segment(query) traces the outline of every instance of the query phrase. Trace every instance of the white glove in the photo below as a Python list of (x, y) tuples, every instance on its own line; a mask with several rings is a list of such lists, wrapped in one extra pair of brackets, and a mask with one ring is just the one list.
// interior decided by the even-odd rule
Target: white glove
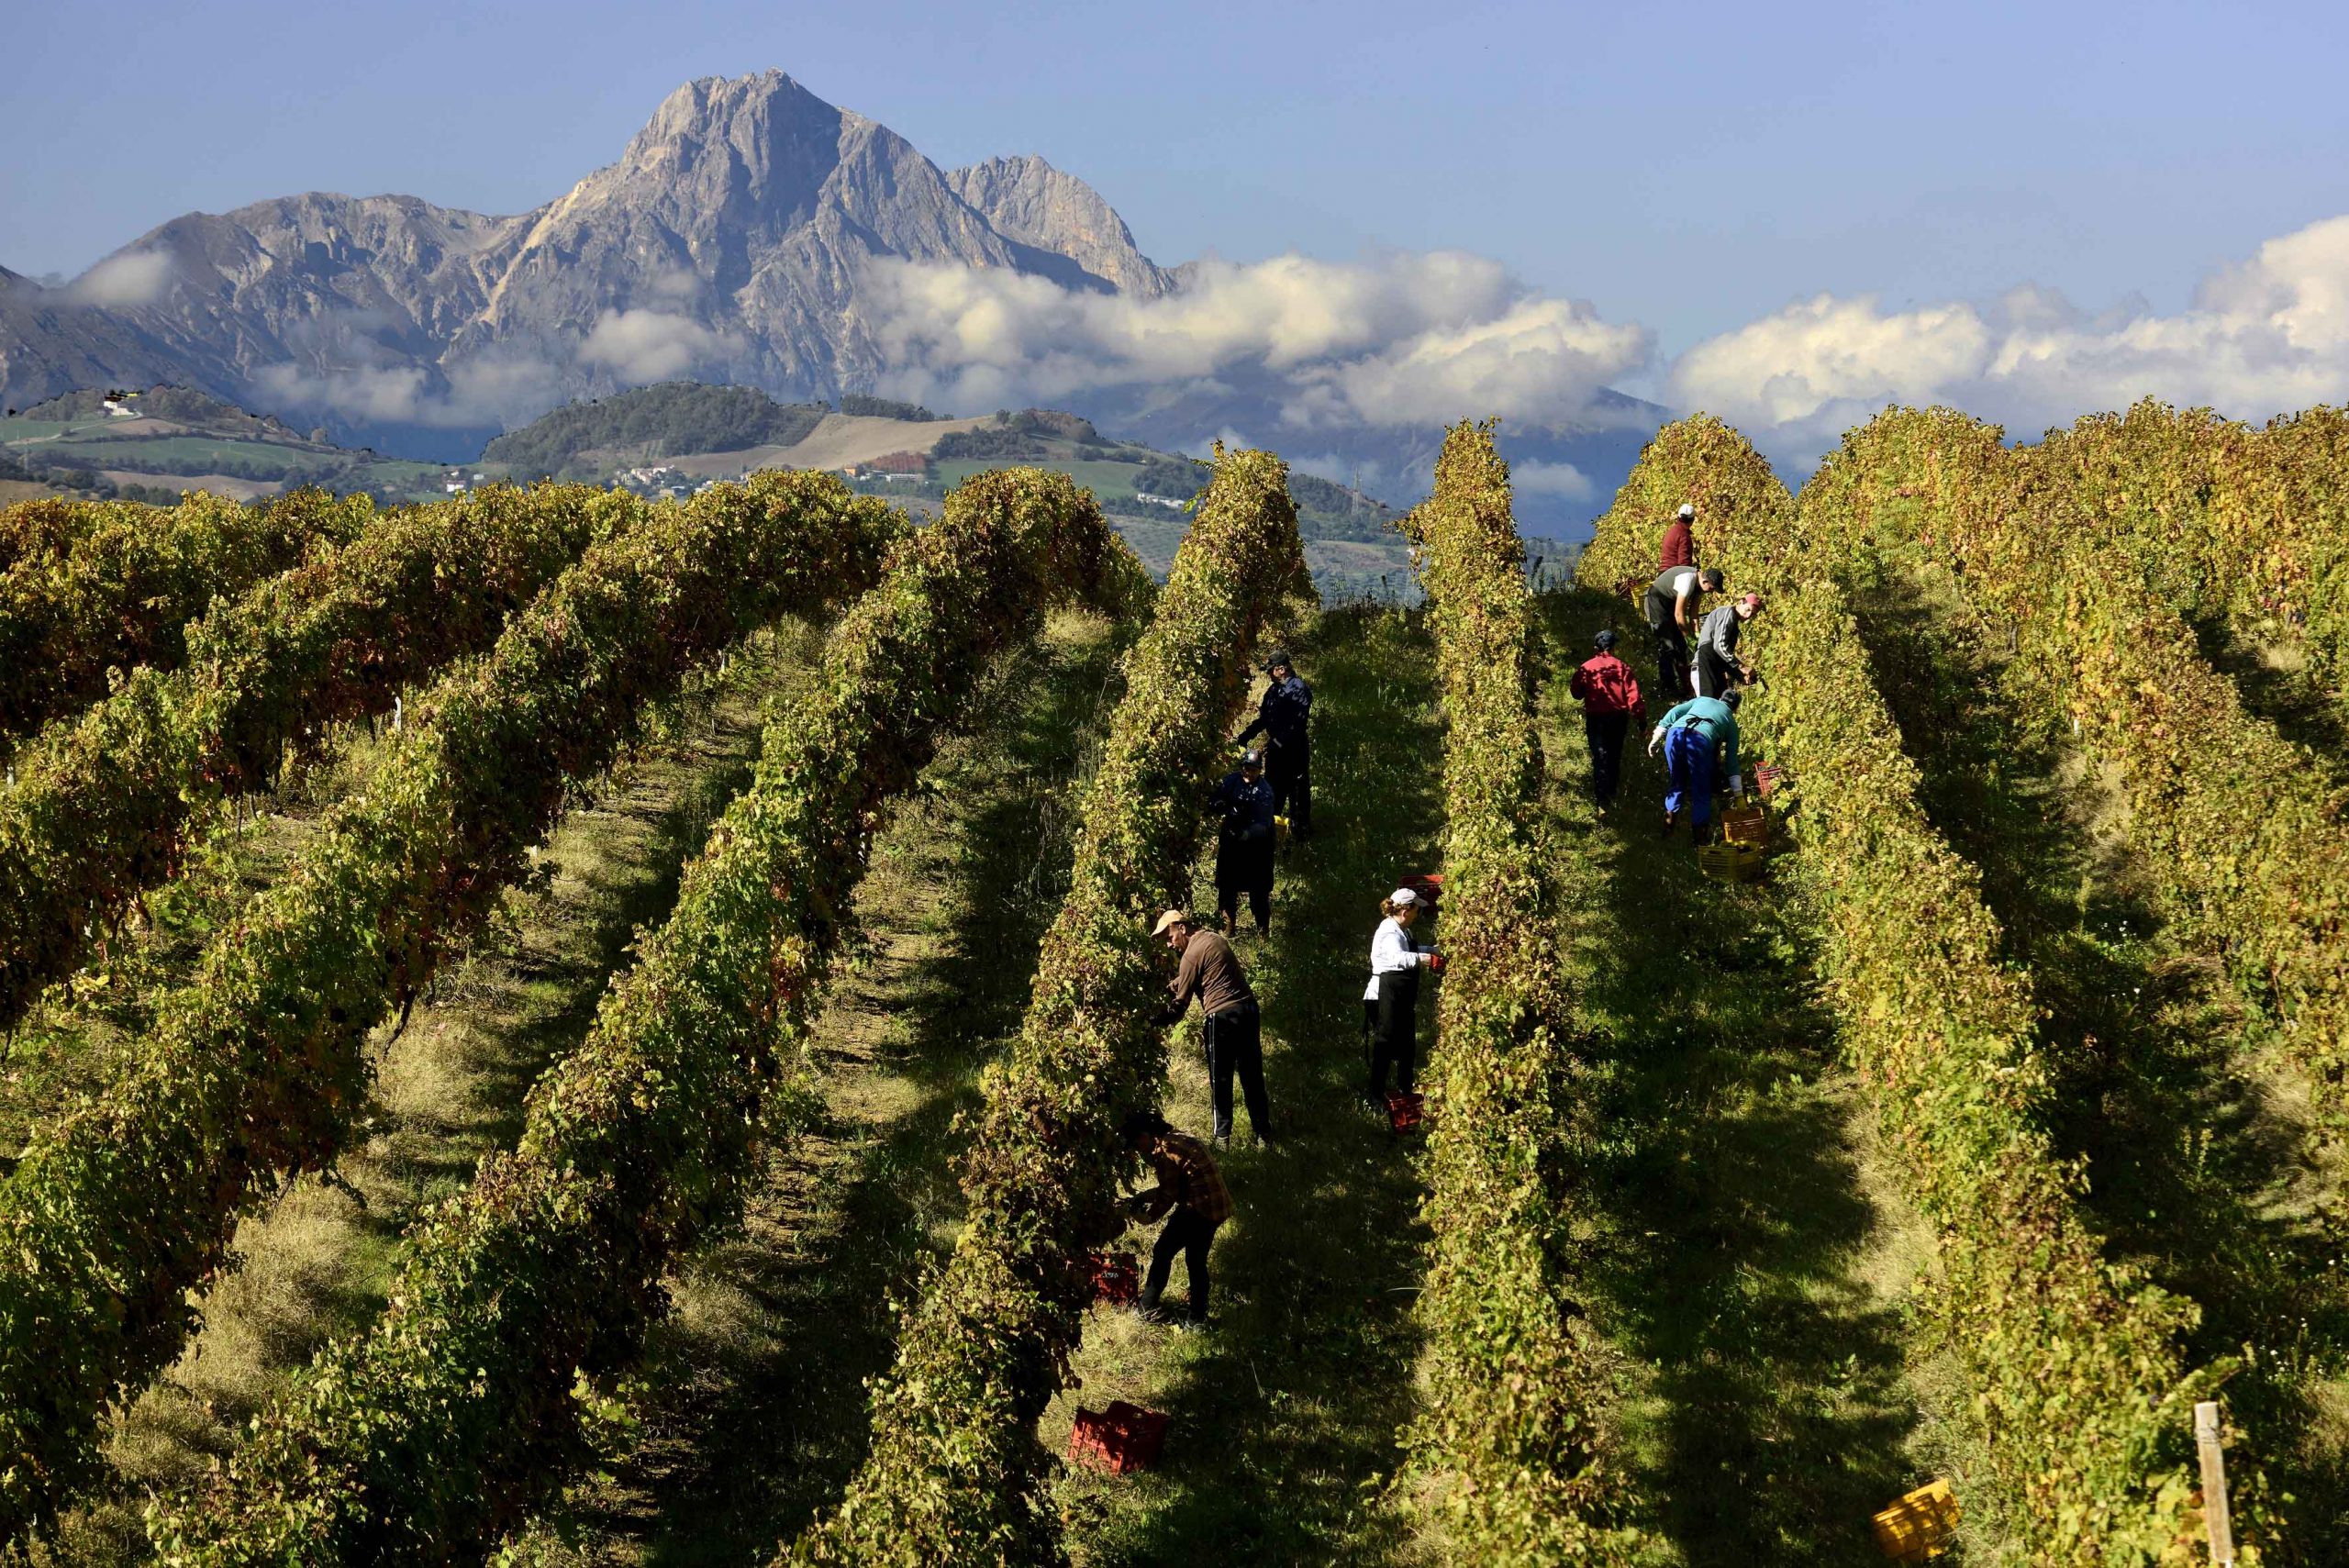
[(1732, 773), (1728, 782), (1728, 792), (1732, 795), (1742, 794), (1742, 773)]
[(1648, 755), (1654, 756), (1664, 732), (1664, 725), (1658, 724), (1652, 733), (1646, 748)]

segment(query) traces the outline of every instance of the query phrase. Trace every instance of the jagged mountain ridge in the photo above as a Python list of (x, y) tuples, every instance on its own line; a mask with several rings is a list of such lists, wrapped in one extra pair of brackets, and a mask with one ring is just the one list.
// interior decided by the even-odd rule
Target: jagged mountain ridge
[(823, 102), (781, 71), (695, 81), (674, 91), (613, 163), (533, 212), (504, 217), (443, 207), (409, 196), (310, 193), (173, 219), (134, 240), (63, 290), (47, 290), (10, 273), (0, 299), (0, 392), (17, 406), (110, 379), (186, 382), (259, 406), (326, 406), (340, 428), (413, 422), (475, 432), (561, 403), (685, 370), (792, 395), (830, 397), (869, 384), (879, 360), (854, 306), (860, 265), (879, 255), (1036, 272), (1067, 287), (1163, 293), (1168, 283), (1097, 192), (1040, 159), (1005, 160), (949, 174), (882, 124)]
[[(494, 217), (407, 197), (309, 193), (172, 218), (58, 289), (0, 275), (0, 397), (19, 408), (80, 387), (181, 384), (327, 430), (340, 444), (436, 461), (465, 458), (498, 434), (566, 403), (679, 378), (751, 386), (790, 402), (887, 388), (892, 366), (875, 332), (889, 306), (862, 292), (871, 262), (886, 258), (1028, 275), (1067, 288), (1146, 300), (1180, 293), (1197, 267), (1160, 268), (1097, 191), (1040, 158), (1000, 158), (946, 172), (882, 124), (826, 103), (782, 72), (688, 82), (668, 96), (615, 161), (532, 212)], [(1235, 362), (1213, 374), (1095, 388), (1084, 408), (1112, 432), (1165, 450), (1198, 450), (1219, 435), (1276, 445), (1325, 475), (1357, 475), (1386, 500), (1407, 505), (1423, 492), (1439, 427), (1288, 423), (1292, 389), (1264, 367)], [(1625, 472), (1662, 411), (1607, 393), (1589, 425), (1504, 428), (1504, 452), (1528, 461), (1520, 510), (1541, 527), (1588, 518)]]

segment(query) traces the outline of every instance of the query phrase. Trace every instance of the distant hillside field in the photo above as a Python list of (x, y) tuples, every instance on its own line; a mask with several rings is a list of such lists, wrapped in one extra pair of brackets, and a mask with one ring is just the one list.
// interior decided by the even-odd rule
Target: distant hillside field
[(379, 456), (334, 445), (318, 431), (306, 436), (269, 415), (254, 414), (198, 391), (161, 385), (110, 401), (106, 388), (72, 392), (0, 419), (0, 478), (37, 487), (37, 494), (72, 493), (166, 501), (195, 488), (248, 500), (310, 484), (344, 493), (367, 492), (389, 504), (442, 495), (443, 465)]

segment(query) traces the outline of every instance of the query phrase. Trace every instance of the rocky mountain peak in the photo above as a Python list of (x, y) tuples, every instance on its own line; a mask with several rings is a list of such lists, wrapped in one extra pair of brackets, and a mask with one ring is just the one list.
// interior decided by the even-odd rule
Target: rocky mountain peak
[(1099, 193), (1081, 179), (1058, 169), (1038, 155), (996, 159), (950, 172), (944, 177), (959, 196), (1009, 239), (1071, 259), (1120, 292), (1153, 298), (1173, 291), (1174, 277), (1141, 252), (1128, 226)]

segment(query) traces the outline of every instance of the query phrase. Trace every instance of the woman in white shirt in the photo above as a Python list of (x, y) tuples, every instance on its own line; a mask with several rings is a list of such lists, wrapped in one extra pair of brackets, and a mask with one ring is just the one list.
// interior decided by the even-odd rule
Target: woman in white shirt
[(1414, 890), (1401, 887), (1380, 905), (1384, 918), (1375, 933), (1371, 952), (1371, 981), (1364, 995), (1364, 1027), (1370, 1074), (1364, 1101), (1375, 1107), (1384, 1107), (1390, 1065), (1395, 1069), (1396, 1087), (1401, 1093), (1411, 1093), (1415, 1078), (1418, 994), (1421, 971), (1435, 961), (1434, 951), (1420, 946), (1410, 932), (1425, 903)]

